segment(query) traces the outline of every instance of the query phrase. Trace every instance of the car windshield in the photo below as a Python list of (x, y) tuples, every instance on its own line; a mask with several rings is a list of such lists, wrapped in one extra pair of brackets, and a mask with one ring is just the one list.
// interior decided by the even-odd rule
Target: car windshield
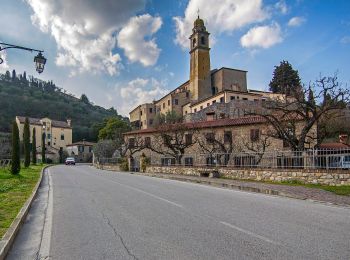
[(69, 161), (74, 161), (74, 158), (70, 157), (65, 160)]

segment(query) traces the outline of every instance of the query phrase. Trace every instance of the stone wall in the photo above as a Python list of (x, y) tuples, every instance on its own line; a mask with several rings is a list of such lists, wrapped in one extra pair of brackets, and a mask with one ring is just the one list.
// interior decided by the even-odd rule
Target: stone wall
[(151, 173), (177, 174), (184, 175), (201, 176), (210, 174), (217, 171), (221, 177), (244, 180), (267, 181), (278, 181), (297, 180), (305, 183), (335, 185), (350, 185), (350, 171), (348, 170), (301, 169), (242, 169), (223, 167), (219, 168), (201, 167), (184, 167), (172, 166), (168, 167), (152, 166), (148, 166), (146, 172)]
[(121, 171), (119, 165), (111, 164), (94, 164), (92, 165), (98, 169), (104, 170), (117, 171)]

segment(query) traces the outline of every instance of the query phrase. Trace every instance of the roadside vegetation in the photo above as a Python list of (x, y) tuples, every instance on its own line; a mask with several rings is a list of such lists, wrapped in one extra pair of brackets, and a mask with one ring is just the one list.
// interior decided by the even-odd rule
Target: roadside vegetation
[(43, 165), (32, 165), (26, 168), (22, 167), (19, 174), (11, 174), (10, 169), (4, 168), (0, 168), (0, 238), (2, 238), (27, 199), (28, 199), (39, 178), (41, 169), (42, 169)]

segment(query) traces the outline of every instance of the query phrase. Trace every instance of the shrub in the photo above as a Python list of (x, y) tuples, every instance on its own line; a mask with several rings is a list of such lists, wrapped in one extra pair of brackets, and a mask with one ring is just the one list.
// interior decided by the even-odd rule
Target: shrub
[(123, 157), (124, 158), (121, 158), (119, 162), (120, 162), (120, 170), (123, 171), (129, 171), (129, 166), (127, 158)]

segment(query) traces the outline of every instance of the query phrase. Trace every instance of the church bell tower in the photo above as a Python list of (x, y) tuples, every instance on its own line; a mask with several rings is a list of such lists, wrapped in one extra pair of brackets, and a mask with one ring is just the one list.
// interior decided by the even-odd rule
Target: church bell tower
[(192, 34), (189, 39), (190, 39), (190, 90), (191, 100), (195, 101), (197, 100), (201, 100), (211, 95), (211, 77), (210, 73), (209, 34), (206, 29), (204, 25), (204, 21), (198, 17), (194, 22), (194, 26), (192, 30)]

